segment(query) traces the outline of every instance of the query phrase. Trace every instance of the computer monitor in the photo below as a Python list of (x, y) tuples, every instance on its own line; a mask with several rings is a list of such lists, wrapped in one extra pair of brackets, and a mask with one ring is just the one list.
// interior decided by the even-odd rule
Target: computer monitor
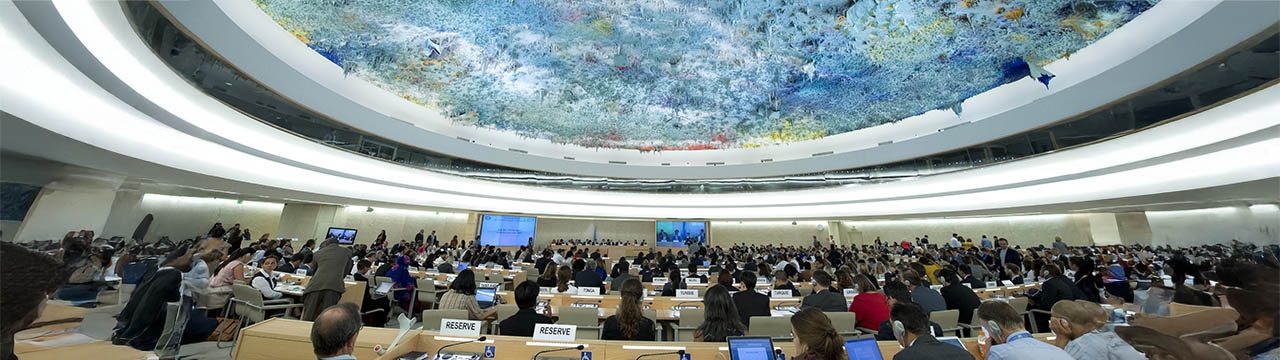
[(469, 266), (469, 262), (459, 262), (457, 267), (455, 270), (459, 272), (468, 268)]
[(938, 337), (937, 340), (942, 341), (940, 342), (951, 344), (961, 348), (967, 350), (961, 341), (958, 337)]
[(771, 338), (767, 336), (737, 336), (727, 338), (728, 347), (730, 355), (730, 360), (775, 360), (774, 349)]
[(492, 307), (496, 293), (496, 288), (478, 288), (476, 291), (476, 300), (479, 304), (481, 308), (486, 308)]
[(868, 339), (848, 340), (845, 345), (848, 356), (850, 360), (883, 360), (878, 344), (874, 338), (866, 338)]

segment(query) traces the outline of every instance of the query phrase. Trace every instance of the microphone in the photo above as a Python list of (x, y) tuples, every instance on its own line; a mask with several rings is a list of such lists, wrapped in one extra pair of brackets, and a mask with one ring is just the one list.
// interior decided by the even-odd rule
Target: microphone
[(671, 307), (675, 310), (680, 310), (685, 309), (684, 305), (689, 304), (696, 304), (697, 306), (686, 307), (690, 309), (702, 308), (703, 301), (685, 301), (677, 303)]
[(481, 336), (474, 340), (470, 340), (458, 342), (446, 345), (439, 348), (436, 353), (437, 359), (441, 356), (443, 350), (447, 348), (459, 345), (476, 342), (483, 342), (488, 338), (485, 336)]
[(570, 347), (554, 349), (546, 350), (535, 353), (531, 359), (531, 360), (535, 360), (541, 355), (545, 353), (564, 351), (571, 350), (582, 350), (586, 347), (580, 344), (574, 347)]
[(639, 360), (643, 358), (654, 356), (670, 355), (675, 354), (681, 356), (685, 354), (686, 350), (679, 350), (672, 352), (655, 353), (647, 354), (643, 354), (637, 357), (635, 360)]

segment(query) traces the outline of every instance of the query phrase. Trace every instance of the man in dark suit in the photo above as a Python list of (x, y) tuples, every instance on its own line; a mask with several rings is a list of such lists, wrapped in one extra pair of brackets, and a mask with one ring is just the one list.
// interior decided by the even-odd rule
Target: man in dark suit
[(552, 324), (553, 320), (546, 316), (537, 313), (535, 307), (538, 302), (538, 297), (540, 289), (535, 282), (527, 280), (517, 286), (514, 293), (515, 300), (518, 307), (518, 312), (507, 318), (502, 320), (499, 324), (499, 330), (501, 335), (512, 336), (532, 336), (537, 323), (538, 324)]
[(603, 279), (592, 269), (588, 269), (586, 265), (586, 261), (582, 259), (578, 259), (573, 262), (574, 278), (575, 286), (579, 288), (588, 287), (596, 287), (601, 289), (602, 295), (606, 290), (603, 283)]
[[(1053, 264), (1044, 265), (1044, 271), (1048, 273), (1049, 279), (1043, 282), (1038, 292), (1033, 295), (1029, 296), (1029, 307), (1046, 311), (1052, 311), (1053, 306), (1060, 301), (1082, 299), (1084, 295), (1078, 288), (1073, 281), (1068, 278), (1062, 273), (1062, 269)], [(1039, 329), (1046, 329), (1048, 325), (1049, 316), (1042, 313), (1034, 313), (1036, 322)]]
[(944, 269), (939, 272), (946, 285), (942, 288), (940, 292), (946, 304), (947, 309), (954, 309), (959, 311), (959, 315), (958, 322), (962, 324), (970, 324), (974, 311), (981, 303), (981, 299), (977, 296), (973, 290), (963, 285), (956, 273), (948, 269)]
[[(882, 291), (891, 307), (900, 303), (908, 303), (918, 305), (914, 303), (910, 292), (906, 284), (895, 280), (886, 281)], [(881, 341), (895, 340), (895, 336), (893, 333), (891, 320), (884, 320), (877, 326), (876, 340)], [(935, 336), (942, 336), (941, 326), (934, 322), (928, 321), (928, 333)]]
[[(996, 254), (997, 265), (1003, 268), (1007, 264), (1015, 264), (1021, 266), (1022, 260), (1022, 256), (1016, 250), (1009, 247), (1008, 241), (1009, 240), (1002, 238), (997, 241), (998, 248)], [(1009, 278), (1002, 277), (1001, 280), (1009, 280)]]
[(743, 325), (750, 327), (750, 317), (755, 316), (771, 316), (769, 304), (770, 300), (769, 296), (764, 295), (755, 291), (757, 280), (757, 275), (751, 271), (743, 271), (739, 273), (737, 280), (740, 284), (742, 290), (732, 295), (733, 300)]
[(424, 238), (425, 229), (420, 229), (419, 233), (415, 234), (414, 241), (415, 239), (415, 245), (420, 245), (424, 244), (425, 236)]
[(808, 307), (812, 306), (820, 308), (823, 312), (846, 312), (848, 308), (845, 297), (841, 294), (830, 290), (832, 279), (831, 275), (824, 270), (819, 270), (813, 273), (814, 286), (813, 287), (813, 293), (805, 297), (802, 302), (801, 307)]
[(438, 244), (438, 239), (436, 235), (436, 231), (434, 230), (426, 237), (425, 242), (427, 244)]
[(893, 324), (893, 332), (896, 340), (903, 349), (894, 356), (893, 360), (908, 360), (919, 359), (932, 360), (936, 359), (949, 360), (974, 360), (973, 356), (964, 348), (938, 341), (935, 337), (929, 334), (928, 314), (917, 304), (905, 302), (896, 304), (890, 310), (890, 320)]
[(313, 253), (313, 275), (304, 291), (302, 321), (313, 321), (317, 315), (326, 308), (336, 304), (345, 290), (344, 280), (352, 266), (352, 253), (350, 249), (340, 246), (336, 238), (330, 237), (323, 242), (320, 248)]
[(971, 274), (969, 273), (968, 266), (961, 266), (957, 268), (957, 274), (961, 277), (960, 282), (962, 283), (969, 284), (972, 289), (981, 289), (986, 287), (986, 283), (981, 280), (976, 278)]

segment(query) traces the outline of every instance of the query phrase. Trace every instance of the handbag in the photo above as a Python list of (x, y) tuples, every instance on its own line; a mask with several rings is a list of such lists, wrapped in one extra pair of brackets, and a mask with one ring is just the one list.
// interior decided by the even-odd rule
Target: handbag
[(218, 320), (218, 325), (206, 340), (207, 341), (232, 341), (239, 328), (240, 320), (236, 319), (223, 318), (219, 317)]

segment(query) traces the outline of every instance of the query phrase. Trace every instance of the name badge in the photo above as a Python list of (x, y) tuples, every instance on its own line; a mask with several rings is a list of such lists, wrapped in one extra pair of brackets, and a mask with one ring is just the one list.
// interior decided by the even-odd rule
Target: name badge
[(576, 341), (576, 325), (539, 324), (536, 324), (533, 336), (533, 340), (542, 341), (571, 342)]
[(440, 332), (443, 335), (466, 337), (478, 337), (480, 334), (481, 322), (477, 321), (450, 319), (441, 319)]
[(676, 298), (698, 298), (698, 291), (695, 289), (676, 289)]
[(855, 296), (859, 293), (854, 289), (843, 289), (843, 293), (845, 297), (850, 297)]
[(658, 285), (665, 285), (670, 280), (667, 278), (660, 278), (656, 277), (652, 279), (652, 283)]
[(769, 284), (769, 280), (766, 278), (762, 277), (758, 277), (757, 280), (756, 284), (759, 285), (767, 285)]
[(773, 298), (792, 298), (792, 291), (787, 289), (781, 290), (772, 290), (770, 297)]
[(701, 280), (700, 278), (690, 277), (686, 279), (686, 283), (689, 284), (701, 284)]
[(578, 288), (578, 295), (600, 295), (600, 289), (597, 287), (580, 287), (582, 288)]

